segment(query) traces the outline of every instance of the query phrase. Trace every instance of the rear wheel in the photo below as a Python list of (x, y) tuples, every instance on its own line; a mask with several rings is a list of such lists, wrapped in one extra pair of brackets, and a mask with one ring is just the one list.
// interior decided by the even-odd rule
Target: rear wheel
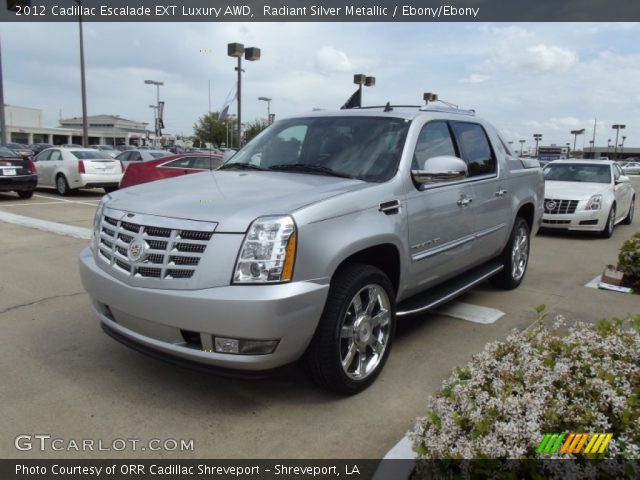
[(315, 382), (325, 388), (345, 394), (354, 394), (363, 390), (373, 383), (386, 363), (390, 350), (395, 328), (395, 311), (394, 290), (387, 276), (379, 269), (368, 265), (354, 264), (346, 267), (337, 272), (332, 281), (327, 301), (319, 324), (306, 355), (306, 363)]
[(633, 197), (631, 201), (627, 216), (623, 219), (621, 223), (627, 225), (631, 224), (633, 220), (635, 205), (635, 197)]
[(509, 241), (499, 258), (504, 266), (503, 270), (491, 278), (490, 280), (493, 285), (507, 290), (517, 288), (524, 278), (528, 264), (530, 245), (530, 229), (528, 223), (521, 217), (517, 217), (513, 227)]
[(616, 210), (615, 205), (613, 205), (608, 215), (607, 220), (603, 229), (600, 233), (601, 238), (610, 238), (613, 233), (615, 225), (615, 216)]
[(56, 190), (58, 194), (62, 196), (66, 196), (70, 194), (70, 190), (68, 182), (66, 178), (63, 174), (59, 174), (56, 178)]
[(28, 190), (30, 191), (18, 191), (17, 193), (20, 198), (24, 199), (28, 199), (32, 197), (34, 193), (32, 190)]

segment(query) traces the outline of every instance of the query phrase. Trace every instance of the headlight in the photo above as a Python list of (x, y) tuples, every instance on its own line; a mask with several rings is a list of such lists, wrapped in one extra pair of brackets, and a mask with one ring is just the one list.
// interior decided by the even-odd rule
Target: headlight
[(93, 221), (92, 237), (91, 239), (90, 246), (94, 254), (97, 250), (97, 246), (99, 241), (100, 235), (100, 226), (101, 220), (103, 213), (104, 207), (107, 201), (112, 198), (108, 195), (104, 195), (96, 210)]
[(592, 196), (587, 203), (586, 208), (586, 210), (597, 210), (601, 209), (602, 203), (602, 196), (601, 194), (597, 194)]
[(232, 283), (264, 283), (287, 282), (291, 280), (295, 261), (297, 235), (295, 223), (290, 216), (271, 216), (257, 218), (251, 225), (244, 239), (236, 264)]

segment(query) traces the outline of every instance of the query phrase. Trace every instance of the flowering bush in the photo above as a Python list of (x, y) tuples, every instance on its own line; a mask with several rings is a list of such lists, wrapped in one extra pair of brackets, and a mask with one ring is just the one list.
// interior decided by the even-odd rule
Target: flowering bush
[[(563, 318), (558, 317), (552, 328), (544, 326), (541, 306), (539, 320), (530, 330), (512, 333), (504, 342), (491, 343), (466, 366), (455, 370), (437, 394), (429, 399), (427, 416), (418, 419), (411, 435), (415, 450), (421, 459), (509, 459), (536, 458), (536, 450), (546, 432), (590, 432), (613, 433), (613, 439), (606, 448), (605, 458), (640, 459), (640, 315), (635, 315), (627, 322), (617, 319), (592, 325), (577, 323), (569, 328), (564, 336), (558, 330), (565, 327)], [(558, 453), (546, 458), (568, 458), (585, 456)]]
[(638, 232), (624, 243), (619, 253), (618, 262), (618, 270), (622, 271), (624, 275), (623, 279), (624, 285), (634, 288), (636, 292), (640, 291), (640, 232)]

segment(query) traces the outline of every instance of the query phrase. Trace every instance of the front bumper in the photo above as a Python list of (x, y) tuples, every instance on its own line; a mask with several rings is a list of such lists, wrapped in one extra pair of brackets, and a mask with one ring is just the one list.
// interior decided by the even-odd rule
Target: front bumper
[[(267, 370), (288, 364), (298, 359), (305, 351), (318, 324), (328, 293), (329, 283), (295, 282), (286, 284), (249, 286), (243, 285), (191, 290), (168, 290), (133, 287), (111, 276), (96, 265), (93, 254), (88, 247), (80, 253), (80, 272), (83, 285), (91, 297), (93, 310), (108, 329), (131, 341), (163, 354), (216, 367), (237, 370)], [(185, 339), (185, 332), (232, 338), (262, 340), (279, 340), (274, 353), (261, 355), (226, 354), (207, 351)]]
[(24, 191), (35, 190), (37, 183), (37, 175), (32, 175), (3, 176), (0, 176), (0, 191)]
[(608, 215), (608, 210), (602, 209), (598, 210), (587, 210), (577, 211), (572, 214), (544, 214), (542, 219), (541, 228), (548, 229), (558, 229), (582, 231), (602, 231), (605, 227)]

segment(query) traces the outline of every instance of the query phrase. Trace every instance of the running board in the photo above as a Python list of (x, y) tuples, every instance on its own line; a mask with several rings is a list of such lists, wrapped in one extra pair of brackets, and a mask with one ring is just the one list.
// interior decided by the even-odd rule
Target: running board
[(398, 304), (396, 313), (397, 317), (403, 317), (422, 313), (435, 308), (450, 301), (496, 274), (504, 268), (501, 263), (494, 261), (482, 265), (444, 283), (407, 299)]

